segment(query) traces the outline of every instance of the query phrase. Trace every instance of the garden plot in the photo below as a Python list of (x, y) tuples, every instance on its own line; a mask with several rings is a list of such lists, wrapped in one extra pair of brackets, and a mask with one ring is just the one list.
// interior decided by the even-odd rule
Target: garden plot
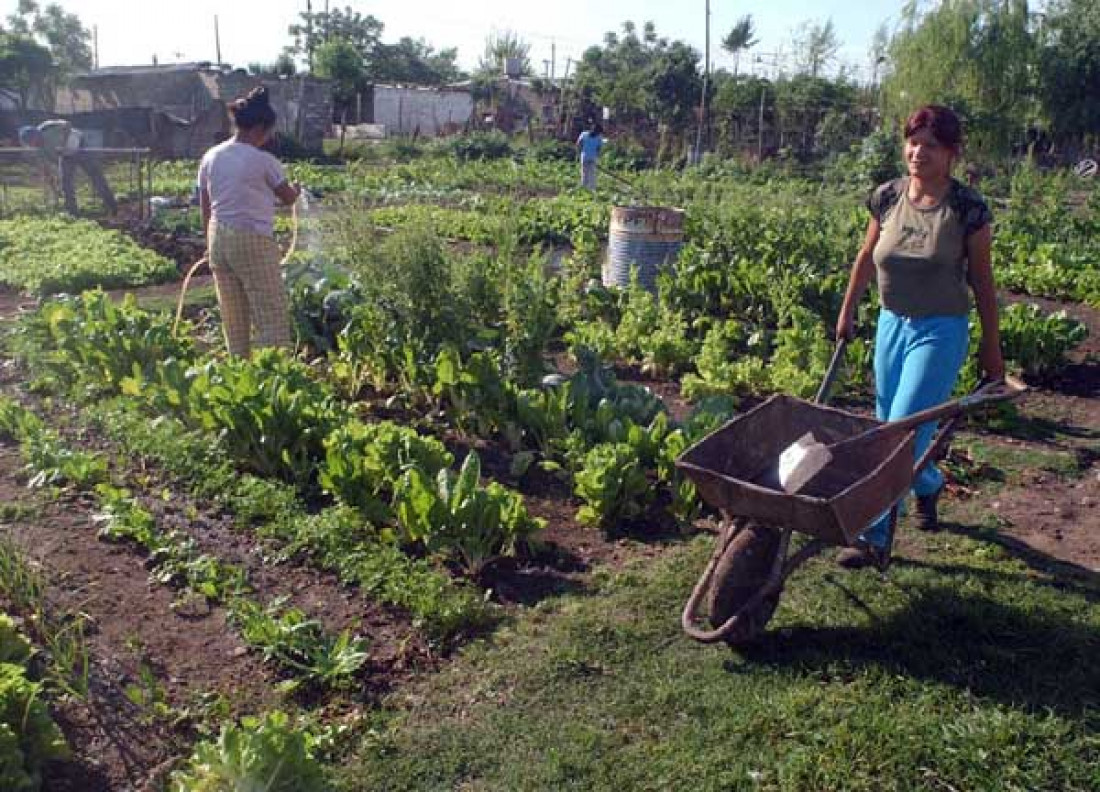
[[(534, 788), (872, 788), (893, 777), (899, 789), (944, 784), (958, 788), (1090, 788), (1095, 778), (1095, 653), (1100, 647), (1097, 579), (1088, 530), (1100, 513), (1086, 504), (1097, 476), (1095, 314), (1079, 303), (1005, 308), (1005, 356), (1036, 387), (1034, 402), (973, 422), (954, 444), (944, 534), (902, 533), (892, 575), (842, 573), (822, 559), (795, 578), (762, 645), (742, 654), (695, 646), (678, 634), (677, 614), (709, 551), (714, 522), (672, 464), (679, 451), (722, 421), (776, 391), (807, 394), (815, 388), (831, 351), (828, 334), (863, 220), (849, 192), (812, 194), (804, 182), (765, 190), (691, 172), (639, 176), (659, 199), (685, 205), (690, 223), (680, 266), (655, 297), (637, 289), (615, 294), (593, 286), (609, 193), (529, 199), (507, 219), (492, 190), (451, 225), (453, 207), (403, 202), (384, 236), (333, 187), (307, 259), (321, 277), (291, 283), (303, 354), (228, 361), (189, 325), (175, 337), (169, 311), (91, 293), (47, 304), (8, 335), (3, 387), (4, 484), (15, 504), (3, 520), (20, 553), (42, 565), (57, 609), (80, 607), (84, 592), (121, 592), (87, 599), (89, 675), (115, 691), (114, 698), (66, 693), (63, 669), (48, 677), (51, 703), (59, 713), (123, 711), (157, 736), (128, 768), (124, 742), (96, 769), (108, 789), (155, 775), (198, 781), (190, 755), (227, 758), (211, 740), (223, 726), (264, 753), (284, 744), (300, 789), (321, 788), (320, 771), (341, 789)], [(870, 310), (849, 353), (841, 398), (848, 409), (867, 410)], [(1057, 552), (1017, 529), (1035, 525), (1036, 491), (1074, 516)], [(488, 168), (427, 159), (414, 168), (450, 187), (489, 174)], [(81, 762), (104, 743), (90, 716), (60, 718)], [(571, 244), (557, 277), (532, 247), (550, 234)], [(1094, 272), (1086, 216), (1065, 249)], [(1039, 233), (1007, 211), (1005, 229), (1037, 250)], [(445, 245), (439, 237), (479, 238), (475, 251)]]

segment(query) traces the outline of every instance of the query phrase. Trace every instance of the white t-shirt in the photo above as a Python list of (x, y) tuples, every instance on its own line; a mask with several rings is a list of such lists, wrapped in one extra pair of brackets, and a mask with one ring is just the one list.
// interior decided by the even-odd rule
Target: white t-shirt
[(273, 155), (251, 145), (230, 139), (206, 151), (201, 161), (198, 176), (199, 191), (207, 190), (210, 196), (212, 217), (218, 224), (267, 236), (273, 236), (273, 221), (277, 198), (273, 190), (287, 181), (283, 166)]

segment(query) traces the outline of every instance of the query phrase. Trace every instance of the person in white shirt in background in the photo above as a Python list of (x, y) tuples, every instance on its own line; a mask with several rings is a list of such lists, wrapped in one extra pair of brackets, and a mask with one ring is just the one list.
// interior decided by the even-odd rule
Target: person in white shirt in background
[(117, 202), (99, 164), (92, 155), (82, 150), (82, 134), (64, 119), (50, 119), (36, 126), (26, 126), (19, 129), (19, 140), (21, 145), (39, 150), (42, 156), (43, 177), (53, 193), (62, 195), (66, 212), (75, 216), (78, 211), (75, 177), (78, 166), (85, 172), (93, 188), (110, 214), (117, 213)]

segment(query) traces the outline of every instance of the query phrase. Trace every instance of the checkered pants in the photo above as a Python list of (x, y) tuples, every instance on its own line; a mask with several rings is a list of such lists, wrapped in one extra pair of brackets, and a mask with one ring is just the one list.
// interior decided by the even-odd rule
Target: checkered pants
[(248, 357), (253, 347), (291, 347), (289, 303), (280, 270), (281, 252), (274, 238), (217, 224), (212, 220), (210, 226), (210, 264), (214, 277), (227, 345), (231, 355)]

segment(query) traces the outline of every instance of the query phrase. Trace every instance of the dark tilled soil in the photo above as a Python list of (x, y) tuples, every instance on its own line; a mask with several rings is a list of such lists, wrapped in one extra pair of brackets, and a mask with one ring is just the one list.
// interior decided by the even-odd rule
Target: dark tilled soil
[[(153, 719), (125, 696), (126, 687), (140, 683), (143, 668), (156, 672), (160, 690), (171, 705), (184, 708), (211, 693), (224, 696), (234, 711), (257, 711), (276, 702), (273, 677), (226, 626), (226, 612), (216, 608), (203, 618), (187, 618), (173, 610), (174, 591), (150, 582), (141, 558), (125, 548), (100, 542), (88, 504), (78, 499), (65, 498), (43, 503), (41, 514), (31, 521), (20, 521), (0, 527), (37, 565), (45, 577), (48, 614), (85, 614), (91, 695), (84, 701), (60, 700), (58, 718), (79, 761), (77, 767), (61, 768), (54, 789), (139, 789), (161, 765), (179, 755), (188, 743), (187, 735)], [(26, 501), (29, 493), (21, 486), (23, 464), (17, 451), (8, 444), (0, 446), (0, 501)]]
[(1048, 311), (1063, 310), (1089, 327), (1089, 338), (1070, 355), (1070, 364), (1046, 381), (1035, 384), (1019, 408), (1025, 422), (1019, 437), (988, 438), (1020, 449), (1059, 450), (1076, 454), (1079, 469), (1077, 477), (1063, 478), (1041, 470), (1031, 471), (1025, 482), (986, 499), (988, 507), (996, 517), (998, 533), (1007, 548), (1033, 562), (1046, 558), (1094, 573), (1100, 572), (1100, 311), (1089, 306), (1021, 295), (1005, 295), (1007, 301), (1035, 302)]

